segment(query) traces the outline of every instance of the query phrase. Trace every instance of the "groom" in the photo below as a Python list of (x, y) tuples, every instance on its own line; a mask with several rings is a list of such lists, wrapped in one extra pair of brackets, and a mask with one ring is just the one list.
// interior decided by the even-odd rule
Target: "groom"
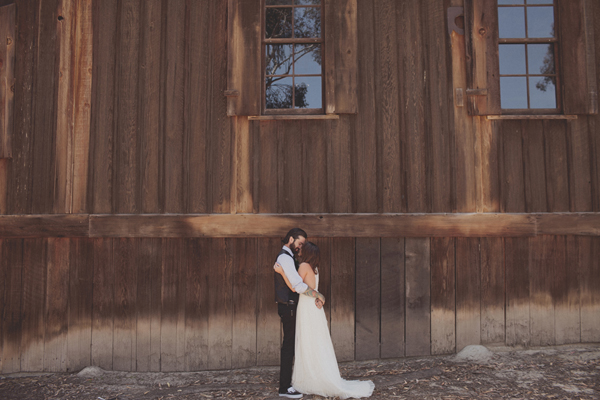
[(282, 240), (284, 245), (275, 262), (281, 265), (294, 290), (290, 290), (281, 275), (275, 272), (275, 299), (278, 304), (278, 313), (282, 321), (284, 337), (280, 357), (280, 379), (279, 396), (291, 398), (301, 398), (303, 395), (295, 390), (291, 385), (295, 346), (296, 316), (296, 310), (300, 293), (316, 299), (317, 307), (321, 308), (325, 300), (323, 295), (307, 286), (297, 272), (299, 265), (297, 258), (307, 238), (306, 232), (299, 228), (292, 228)]

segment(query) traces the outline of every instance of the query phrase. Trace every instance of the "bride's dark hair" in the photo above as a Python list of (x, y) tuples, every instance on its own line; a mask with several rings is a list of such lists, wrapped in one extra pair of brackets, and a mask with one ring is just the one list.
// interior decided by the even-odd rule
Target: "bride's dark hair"
[(316, 244), (307, 241), (302, 248), (301, 254), (301, 262), (308, 263), (311, 267), (315, 275), (318, 274), (318, 270), (320, 259), (320, 252), (319, 248)]

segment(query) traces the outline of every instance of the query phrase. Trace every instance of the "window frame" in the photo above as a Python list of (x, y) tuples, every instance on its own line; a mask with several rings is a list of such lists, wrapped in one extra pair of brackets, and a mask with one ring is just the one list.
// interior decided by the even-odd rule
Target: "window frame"
[[(529, 78), (532, 76), (544, 76), (527, 73), (515, 75), (504, 75), (498, 74), (498, 83), (501, 115), (551, 115), (563, 113), (561, 72), (560, 63), (560, 39), (559, 35), (560, 31), (557, 0), (553, 0), (552, 3), (554, 19), (554, 31), (555, 33), (553, 38), (500, 38), (500, 32), (498, 28), (497, 33), (497, 42), (498, 62), (500, 64), (499, 46), (505, 44), (522, 44), (526, 46), (530, 44), (553, 44), (554, 56), (556, 104), (556, 108), (545, 109), (543, 108), (530, 108), (530, 99)], [(527, 78), (527, 108), (517, 109), (506, 109), (501, 107), (502, 98), (501, 93), (500, 79), (504, 76), (522, 76)], [(548, 7), (548, 4), (525, 4), (504, 5), (496, 4), (496, 17), (499, 24), (499, 8), (525, 8), (525, 32), (528, 32), (527, 7)], [(526, 48), (525, 57), (526, 68), (528, 73), (528, 51)]]
[[(265, 0), (261, 0), (261, 32), (260, 30), (261, 43), (261, 115), (321, 115), (325, 114), (326, 97), (325, 96), (325, 69), (326, 60), (325, 41), (325, 31), (326, 27), (325, 18), (325, 0), (320, 0), (321, 18), (321, 38), (298, 38), (266, 39), (266, 12), (268, 8), (291, 8), (293, 13), (296, 8), (305, 8), (316, 7), (313, 5), (267, 5)], [(321, 108), (308, 108), (270, 109), (266, 109), (266, 46), (270, 44), (289, 44), (294, 46), (297, 44), (313, 44), (318, 42), (321, 46), (321, 74), (312, 76), (321, 76)], [(294, 29), (294, 21), (292, 18), (292, 33)], [(295, 74), (285, 75), (294, 78)], [(294, 95), (291, 101), (295, 102)]]

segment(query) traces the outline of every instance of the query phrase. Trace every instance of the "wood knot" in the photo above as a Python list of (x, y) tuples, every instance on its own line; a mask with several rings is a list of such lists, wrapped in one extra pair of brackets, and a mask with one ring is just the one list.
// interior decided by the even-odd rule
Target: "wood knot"
[(482, 36), (484, 36), (486, 33), (486, 29), (484, 28), (480, 28), (479, 30), (479, 34)]

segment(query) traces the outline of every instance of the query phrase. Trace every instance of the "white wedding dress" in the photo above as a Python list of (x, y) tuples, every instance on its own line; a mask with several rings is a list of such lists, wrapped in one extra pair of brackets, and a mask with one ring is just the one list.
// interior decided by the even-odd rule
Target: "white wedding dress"
[[(293, 371), (292, 384), (295, 389), (304, 394), (314, 394), (327, 397), (354, 398), (369, 397), (374, 389), (373, 381), (349, 381), (341, 378), (336, 357), (331, 339), (325, 314), (323, 309), (318, 309), (313, 298), (301, 295), (299, 301), (297, 309), (295, 345), (295, 358)], [(319, 275), (316, 275), (316, 286), (314, 290), (318, 290)]]

